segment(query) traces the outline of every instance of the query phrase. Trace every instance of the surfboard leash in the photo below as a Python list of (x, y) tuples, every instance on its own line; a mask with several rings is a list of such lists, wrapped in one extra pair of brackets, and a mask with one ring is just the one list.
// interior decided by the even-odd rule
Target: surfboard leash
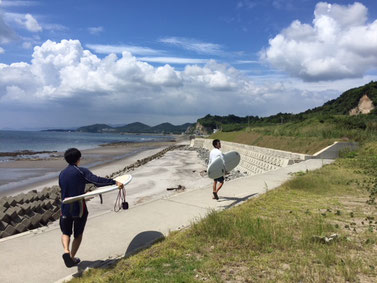
[(114, 205), (114, 210), (115, 212), (119, 212), (121, 209), (126, 210), (129, 208), (128, 202), (126, 202), (126, 192), (124, 186), (121, 190), (120, 188)]

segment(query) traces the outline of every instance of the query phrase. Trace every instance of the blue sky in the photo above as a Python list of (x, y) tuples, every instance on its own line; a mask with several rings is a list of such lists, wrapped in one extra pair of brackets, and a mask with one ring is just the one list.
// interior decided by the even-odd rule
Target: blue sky
[(356, 2), (352, 1), (322, 2), (307, 0), (226, 0), (135, 1), (56, 0), (32, 1), (0, 0), (0, 129), (10, 128), (15, 129), (51, 127), (73, 127), (97, 123), (124, 124), (139, 121), (152, 125), (164, 122), (176, 124), (191, 122), (207, 114), (228, 115), (254, 115), (265, 116), (282, 112), (296, 113), (321, 105), (350, 88), (360, 86), (377, 78), (377, 3), (373, 0)]

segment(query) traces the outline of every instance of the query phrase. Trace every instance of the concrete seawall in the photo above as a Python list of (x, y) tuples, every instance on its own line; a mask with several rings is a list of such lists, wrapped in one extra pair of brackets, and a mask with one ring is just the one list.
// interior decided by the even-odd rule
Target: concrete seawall
[[(289, 165), (311, 159), (334, 159), (339, 157), (339, 152), (346, 149), (353, 150), (358, 149), (358, 144), (350, 142), (336, 142), (313, 155), (303, 154), (267, 148), (236, 143), (224, 141), (221, 141), (222, 149), (223, 152), (236, 151), (240, 153), (241, 157), (241, 162), (235, 169), (247, 174), (252, 175), (259, 174), (285, 167)], [(196, 138), (191, 141), (190, 146), (193, 147), (205, 148), (209, 150), (213, 149), (212, 139)]]

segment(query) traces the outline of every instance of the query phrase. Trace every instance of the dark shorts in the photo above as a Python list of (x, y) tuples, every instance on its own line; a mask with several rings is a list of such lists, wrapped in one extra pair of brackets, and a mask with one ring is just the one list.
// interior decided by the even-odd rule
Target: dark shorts
[(63, 234), (66, 235), (71, 236), (72, 234), (72, 228), (74, 233), (74, 238), (80, 237), (79, 236), (83, 233), (86, 223), (88, 215), (88, 211), (85, 211), (83, 216), (81, 217), (73, 217), (61, 216), (60, 219), (60, 227)]
[(220, 183), (224, 183), (224, 176), (223, 176), (221, 177), (220, 177), (216, 179), (213, 180), (216, 181)]

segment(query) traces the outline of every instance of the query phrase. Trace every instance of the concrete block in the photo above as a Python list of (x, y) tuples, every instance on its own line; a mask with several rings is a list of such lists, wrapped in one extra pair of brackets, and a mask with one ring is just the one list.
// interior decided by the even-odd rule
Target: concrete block
[(38, 192), (37, 195), (37, 199), (41, 201), (43, 201), (45, 198), (44, 193), (40, 192)]
[(10, 225), (9, 224), (3, 232), (3, 237), (6, 237), (11, 236), (17, 233), (16, 229), (12, 226)]
[(8, 223), (1, 221), (0, 222), (0, 231), (4, 231), (6, 227), (8, 224)]
[(20, 206), (23, 210), (25, 215), (26, 214), (29, 213), (31, 209), (31, 204), (29, 203), (25, 203)]
[(31, 220), (27, 218), (24, 218), (21, 223), (27, 228), (25, 229), (29, 229), (31, 226)]
[(45, 209), (49, 210), (53, 208), (53, 205), (54, 201), (49, 199), (47, 199), (43, 201), (42, 207)]
[(46, 225), (49, 221), (53, 213), (50, 211), (45, 211), (43, 215), (42, 216), (41, 222)]
[(25, 216), (25, 217), (30, 218), (31, 218), (35, 215), (37, 214), (33, 211), (31, 210), (27, 212)]
[(18, 224), (14, 226), (15, 230), (19, 233), (21, 233), (27, 230), (26, 228), (22, 223), (18, 223)]
[(24, 200), (24, 202), (33, 202), (35, 199), (35, 194), (33, 192), (29, 192), (25, 195)]
[(52, 215), (52, 219), (57, 220), (59, 219), (61, 214), (60, 211), (61, 210), (54, 212)]
[(42, 215), (39, 214), (35, 214), (31, 219), (30, 217), (31, 225), (31, 226), (35, 228), (40, 227), (40, 223), (42, 218)]
[(16, 197), (9, 197), (8, 200), (9, 205), (11, 206), (15, 206), (17, 203), (16, 199), (14, 198)]
[(9, 223), (10, 219), (11, 219), (8, 214), (7, 214), (4, 212), (0, 212), (0, 221), (6, 222)]
[(4, 199), (1, 205), (1, 207), (8, 208), (10, 207), (10, 205), (7, 199)]
[(23, 204), (24, 202), (25, 195), (26, 194), (22, 193), (20, 194), (16, 196), (15, 195), (15, 199), (17, 203), (18, 204)]
[(10, 219), (12, 219), (18, 216), (16, 209), (13, 207), (8, 208), (5, 212), (5, 214), (7, 214), (8, 215)]
[(41, 209), (42, 205), (42, 201), (36, 200), (38, 201), (34, 201), (33, 204), (33, 211), (36, 211), (37, 212)]

